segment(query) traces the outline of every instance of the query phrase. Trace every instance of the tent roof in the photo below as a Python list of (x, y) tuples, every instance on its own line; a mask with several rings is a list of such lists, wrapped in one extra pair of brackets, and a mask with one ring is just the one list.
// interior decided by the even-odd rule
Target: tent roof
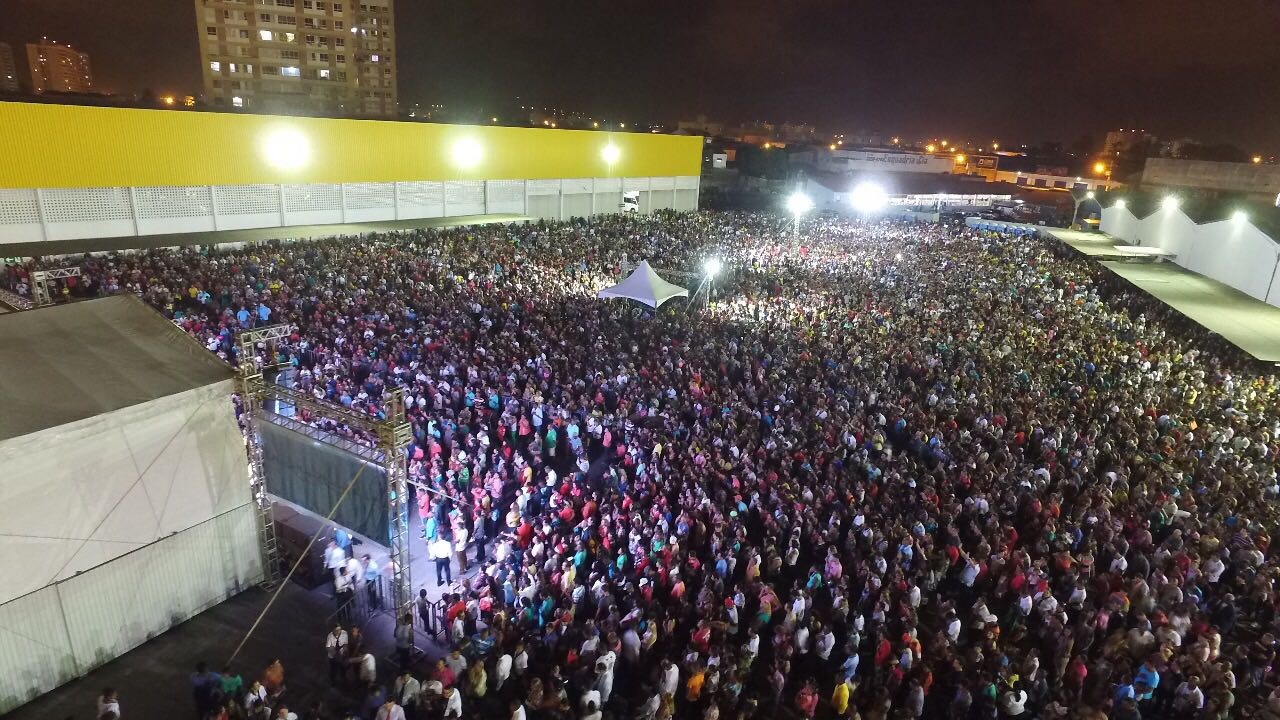
[(624, 298), (633, 299), (655, 308), (674, 297), (682, 296), (687, 297), (690, 292), (685, 288), (665, 281), (654, 271), (647, 261), (641, 261), (632, 274), (616, 285), (599, 291), (598, 298)]
[(235, 372), (174, 324), (133, 296), (113, 296), (0, 316), (0, 440), (17, 437), (232, 378)]

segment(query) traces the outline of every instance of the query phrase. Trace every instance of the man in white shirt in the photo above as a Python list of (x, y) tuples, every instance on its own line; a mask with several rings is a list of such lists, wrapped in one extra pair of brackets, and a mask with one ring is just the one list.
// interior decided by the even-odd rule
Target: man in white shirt
[(349, 615), (350, 611), (349, 604), (354, 595), (354, 588), (351, 580), (345, 565), (338, 568), (338, 573), (334, 578), (335, 598), (339, 614), (339, 621), (349, 621)]
[(662, 665), (662, 672), (659, 689), (662, 695), (670, 695), (675, 696), (678, 688), (679, 678), (679, 668), (668, 660), (663, 660)]
[(357, 666), (357, 672), (360, 682), (366, 687), (370, 686), (377, 680), (376, 667), (376, 659), (372, 652), (366, 651), (363, 654), (350, 660), (351, 663)]
[(501, 690), (506, 680), (509, 678), (513, 663), (512, 655), (503, 653), (497, 660), (495, 664), (495, 690)]
[(407, 668), (397, 679), (393, 687), (393, 695), (399, 704), (405, 708), (413, 708), (417, 706), (418, 698), (422, 688), (421, 684)]
[(446, 702), (444, 717), (453, 717), (462, 718), (462, 704), (460, 692), (455, 688), (450, 687), (444, 689), (444, 694)]
[(393, 699), (389, 698), (378, 710), (374, 720), (405, 720), (406, 716), (403, 708)]
[(346, 563), (346, 553), (333, 541), (330, 542), (325, 552), (325, 567), (336, 577), (339, 568), (343, 567)]
[(345, 667), (349, 641), (348, 633), (339, 625), (335, 625), (332, 631), (326, 635), (325, 647), (329, 665), (329, 678), (331, 685), (336, 685), (341, 681)]
[(454, 550), (457, 556), (460, 574), (465, 574), (468, 568), (467, 550), (469, 537), (468, 529), (464, 526), (460, 526), (454, 533)]
[(452, 584), (451, 565), (452, 543), (441, 535), (429, 545), (430, 555), (436, 564), (437, 586), (444, 584)]

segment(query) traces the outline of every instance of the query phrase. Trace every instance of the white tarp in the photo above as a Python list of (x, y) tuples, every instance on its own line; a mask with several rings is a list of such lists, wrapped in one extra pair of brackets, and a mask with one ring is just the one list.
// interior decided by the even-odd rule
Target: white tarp
[(641, 261), (635, 270), (623, 281), (598, 293), (598, 298), (623, 298), (632, 299), (652, 307), (657, 308), (668, 300), (675, 297), (688, 297), (689, 293), (687, 289), (663, 280), (652, 268), (647, 261)]
[(69, 577), (250, 502), (245, 450), (229, 397), (234, 390), (233, 381), (227, 380), (0, 442), (0, 468), (4, 469), (0, 490), (0, 577), (8, 578), (0, 587), (0, 604)]

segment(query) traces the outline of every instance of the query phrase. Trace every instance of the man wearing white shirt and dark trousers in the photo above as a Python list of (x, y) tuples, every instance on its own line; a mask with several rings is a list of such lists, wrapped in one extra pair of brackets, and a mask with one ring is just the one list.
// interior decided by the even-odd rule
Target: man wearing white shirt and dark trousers
[(437, 586), (444, 584), (452, 584), (451, 567), (452, 543), (442, 535), (438, 535), (436, 540), (429, 545), (431, 558), (435, 561), (437, 577)]
[(326, 653), (329, 665), (329, 678), (331, 685), (337, 685), (342, 679), (345, 673), (347, 654), (349, 642), (348, 634), (340, 625), (336, 625), (326, 637)]
[(335, 594), (340, 624), (350, 624), (350, 602), (354, 596), (353, 584), (346, 567), (340, 567), (334, 581)]

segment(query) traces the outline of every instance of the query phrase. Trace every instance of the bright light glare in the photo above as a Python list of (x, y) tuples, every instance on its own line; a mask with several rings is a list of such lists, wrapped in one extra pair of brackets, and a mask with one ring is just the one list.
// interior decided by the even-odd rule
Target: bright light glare
[(1118, 199), (1113, 206), (1120, 209), (1124, 209), (1126, 206), (1126, 202), (1122, 199)]
[(1086, 198), (1089, 199), (1094, 199), (1096, 194), (1092, 191), (1088, 191), (1086, 194)]
[(602, 157), (606, 163), (611, 164), (619, 160), (621, 152), (617, 145), (609, 144), (602, 149)]
[(1236, 210), (1232, 216), (1232, 220), (1237, 223), (1243, 223), (1247, 221), (1248, 217), (1247, 213), (1241, 210)]
[(703, 266), (705, 274), (709, 277), (713, 277), (718, 274), (722, 267), (721, 261), (717, 258), (712, 258), (705, 261), (704, 266)]
[(483, 150), (479, 142), (470, 138), (466, 138), (457, 141), (453, 144), (451, 154), (454, 163), (458, 168), (469, 169), (477, 165), (483, 157)]
[(1163, 198), (1161, 205), (1164, 210), (1172, 210), (1177, 208), (1179, 204), (1178, 198), (1171, 196)]
[(298, 130), (290, 128), (283, 128), (266, 135), (260, 147), (264, 157), (268, 164), (277, 169), (284, 170), (295, 170), (307, 164), (311, 155), (311, 149), (308, 139)]
[(792, 214), (799, 215), (813, 208), (813, 202), (809, 197), (800, 192), (796, 192), (789, 197), (787, 201), (787, 208)]
[(850, 195), (850, 201), (856, 211), (861, 213), (868, 214), (878, 211), (888, 204), (888, 196), (884, 189), (875, 183), (869, 182), (863, 182), (854, 187)]

